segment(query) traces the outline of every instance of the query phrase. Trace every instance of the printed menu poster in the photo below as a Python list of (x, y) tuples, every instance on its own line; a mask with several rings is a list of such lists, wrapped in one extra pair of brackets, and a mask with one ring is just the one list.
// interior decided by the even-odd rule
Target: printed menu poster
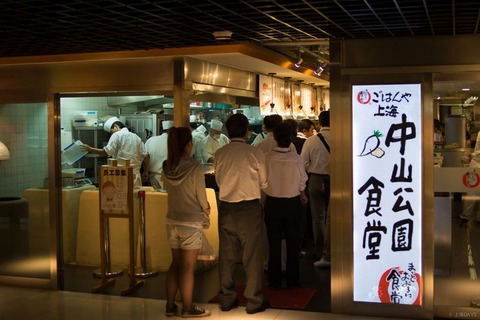
[(101, 181), (100, 190), (100, 202), (101, 210), (118, 213), (128, 213), (128, 182), (129, 177), (127, 168), (117, 167), (102, 167), (100, 171), (101, 176), (100, 183)]
[(392, 304), (421, 305), (422, 289), (422, 128), (421, 84), (399, 84), (397, 85), (355, 85), (352, 89), (353, 110), (352, 114), (353, 168), (353, 237), (354, 273), (354, 301)]

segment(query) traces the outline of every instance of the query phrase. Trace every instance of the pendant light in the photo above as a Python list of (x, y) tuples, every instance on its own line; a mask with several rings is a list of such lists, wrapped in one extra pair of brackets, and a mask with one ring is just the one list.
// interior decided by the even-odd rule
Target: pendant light
[(4, 143), (0, 141), (0, 160), (6, 160), (10, 159), (10, 153), (7, 147)]

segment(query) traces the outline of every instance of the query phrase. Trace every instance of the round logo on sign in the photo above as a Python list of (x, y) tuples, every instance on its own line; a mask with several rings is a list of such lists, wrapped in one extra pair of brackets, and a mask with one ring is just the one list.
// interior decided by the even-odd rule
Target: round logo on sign
[(421, 305), (421, 276), (413, 270), (414, 271), (405, 271), (397, 267), (386, 270), (381, 276), (378, 287), (378, 295), (382, 303), (392, 304)]
[(370, 103), (371, 99), (371, 94), (367, 91), (369, 90), (361, 90), (357, 95), (357, 101), (362, 104), (366, 104)]
[(466, 172), (463, 176), (463, 183), (465, 187), (469, 188), (473, 188), (477, 187), (480, 183), (480, 176), (474, 171), (470, 171), (472, 172)]

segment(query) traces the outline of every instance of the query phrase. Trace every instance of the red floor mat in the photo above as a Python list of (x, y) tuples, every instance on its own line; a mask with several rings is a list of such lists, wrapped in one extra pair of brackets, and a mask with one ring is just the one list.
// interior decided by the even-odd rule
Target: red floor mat
[[(264, 297), (269, 300), (271, 308), (294, 309), (304, 309), (308, 304), (315, 293), (317, 289), (311, 288), (291, 288), (273, 289), (269, 287), (265, 287), (263, 293), (264, 291)], [(245, 287), (244, 285), (237, 285), (236, 288), (240, 305), (246, 305), (246, 300), (243, 295)], [(216, 296), (209, 301), (211, 303), (218, 303), (218, 296)]]

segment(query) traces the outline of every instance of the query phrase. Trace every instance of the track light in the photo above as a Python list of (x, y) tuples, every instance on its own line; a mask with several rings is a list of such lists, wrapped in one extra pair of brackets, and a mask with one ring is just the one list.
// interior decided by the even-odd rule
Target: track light
[(299, 68), (303, 61), (303, 58), (300, 57), (295, 64), (295, 67)]
[(296, 63), (294, 64), (296, 68), (299, 68), (303, 61), (302, 54), (303, 51), (301, 50), (300, 49), (298, 59)]
[(323, 63), (323, 64), (318, 66), (318, 67), (314, 73), (315, 75), (320, 76), (321, 74), (324, 70), (327, 65), (327, 63)]
[(321, 66), (318, 66), (317, 70), (315, 71), (314, 72), (315, 75), (320, 76), (321, 74), (324, 70), (325, 69)]

